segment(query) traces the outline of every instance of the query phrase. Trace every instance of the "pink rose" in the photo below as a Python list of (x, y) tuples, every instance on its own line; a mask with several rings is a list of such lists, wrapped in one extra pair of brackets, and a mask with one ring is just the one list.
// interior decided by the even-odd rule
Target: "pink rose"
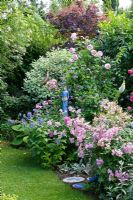
[(110, 69), (111, 67), (112, 66), (108, 63), (107, 63), (104, 65), (105, 69)]
[(73, 59), (74, 61), (78, 60), (78, 55), (77, 54), (73, 54)]
[(91, 50), (91, 54), (92, 56), (96, 56), (97, 52), (96, 50)]
[(103, 52), (102, 51), (98, 51), (96, 54), (96, 57), (100, 57), (99, 58), (103, 56)]
[(128, 74), (132, 75), (133, 74), (133, 70), (131, 68), (129, 71), (128, 69)]
[(130, 101), (133, 102), (133, 96), (131, 94), (130, 99)]
[(132, 109), (132, 107), (130, 106), (127, 107), (128, 112), (130, 112)]
[(93, 50), (93, 44), (92, 46), (91, 44), (87, 46), (87, 48), (89, 51)]
[(74, 42), (77, 38), (77, 33), (72, 33), (71, 36), (71, 38)]
[(69, 51), (71, 53), (75, 53), (75, 48), (70, 48)]

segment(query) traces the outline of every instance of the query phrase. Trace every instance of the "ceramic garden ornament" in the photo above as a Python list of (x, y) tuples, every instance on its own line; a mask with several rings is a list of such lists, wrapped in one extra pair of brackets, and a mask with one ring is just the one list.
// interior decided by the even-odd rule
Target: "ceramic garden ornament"
[(69, 90), (68, 92), (67, 87), (64, 87), (64, 91), (62, 93), (62, 109), (65, 116), (68, 116), (68, 108), (69, 94)]

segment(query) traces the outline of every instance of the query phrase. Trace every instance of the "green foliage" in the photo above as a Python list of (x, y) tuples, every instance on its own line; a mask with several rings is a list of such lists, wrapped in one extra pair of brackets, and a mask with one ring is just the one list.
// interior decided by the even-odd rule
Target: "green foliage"
[(32, 70), (26, 73), (26, 77), (24, 81), (24, 90), (28, 92), (33, 99), (33, 100), (37, 101), (45, 99), (48, 97), (50, 97), (53, 95), (53, 91), (50, 91), (47, 86), (46, 84), (48, 81), (52, 79), (56, 79), (58, 82), (59, 89), (62, 84), (64, 84), (65, 80), (65, 76), (67, 69), (70, 64), (70, 61), (69, 61), (71, 57), (70, 53), (66, 50), (64, 49), (58, 49), (54, 50), (50, 51), (52, 52), (47, 52), (46, 57), (41, 57), (36, 61), (32, 63)]
[(116, 16), (112, 13), (110, 13), (107, 19), (111, 22), (105, 21), (100, 23), (100, 37), (98, 42), (99, 48), (103, 50), (106, 55), (111, 57), (112, 58), (116, 61), (116, 65), (113, 69), (113, 75), (111, 75), (116, 77), (115, 82), (118, 86), (119, 87), (122, 83), (124, 79), (126, 82), (126, 90), (122, 99), (124, 99), (125, 103), (122, 101), (122, 105), (127, 104), (129, 105), (129, 93), (132, 92), (132, 87), (133, 81), (132, 76), (128, 75), (128, 70), (133, 68), (133, 59), (132, 55), (133, 43), (133, 28), (132, 23), (133, 25), (133, 20), (128, 18), (124, 12), (124, 14), (120, 14)]
[[(38, 11), (32, 5), (28, 5), (23, 1), (21, 2), (12, 0), (14, 1), (2, 1), (0, 4), (0, 25), (1, 23), (0, 32), (0, 61), (1, 59), (0, 68), (1, 83), (0, 88), (4, 86), (4, 91), (2, 91), (2, 95), (1, 100), (2, 102), (0, 106), (0, 115), (9, 114), (9, 113), (5, 105), (3, 106), (3, 102), (8, 105), (11, 98), (14, 103), (14, 98), (23, 95), (23, 92), (21, 88), (23, 85), (23, 78), (25, 77), (25, 73), (30, 69), (30, 64), (34, 59), (38, 59), (40, 55), (45, 55), (46, 51), (52, 47), (52, 46), (56, 45), (61, 42), (61, 38), (56, 29), (40, 16)], [(10, 109), (15, 110), (15, 106)], [(16, 109), (15, 113), (19, 111)]]
[(107, 11), (112, 10), (117, 11), (119, 6), (119, 0), (103, 0), (103, 6), (105, 11)]
[(31, 100), (29, 96), (23, 95), (19, 97), (14, 97), (10, 96), (7, 94), (6, 94), (1, 101), (1, 105), (3, 110), (6, 115), (7, 116), (11, 116), (9, 117), (15, 118), (17, 117), (19, 112), (23, 112), (22, 113), (26, 111), (28, 111), (28, 109), (31, 109), (33, 105), (32, 104)]

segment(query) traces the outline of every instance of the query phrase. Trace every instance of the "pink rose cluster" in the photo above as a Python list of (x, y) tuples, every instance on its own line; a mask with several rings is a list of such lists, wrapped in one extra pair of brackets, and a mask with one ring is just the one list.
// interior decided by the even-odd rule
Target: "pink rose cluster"
[(57, 87), (57, 80), (56, 79), (53, 79), (49, 80), (46, 84), (50, 90), (58, 88)]
[(133, 102), (133, 92), (131, 92), (130, 97), (130, 101)]
[(87, 48), (90, 52), (92, 56), (101, 58), (103, 56), (103, 52), (102, 51), (98, 51), (94, 50), (93, 44), (92, 46), (91, 44), (87, 46)]
[(78, 54), (76, 52), (75, 48), (71, 48), (70, 47), (69, 52), (72, 53), (72, 59), (70, 59), (70, 63), (71, 61), (72, 63), (78, 60)]
[(112, 181), (113, 178), (117, 178), (120, 182), (124, 182), (129, 180), (130, 177), (128, 172), (122, 172), (119, 170), (117, 170), (113, 173), (111, 169), (108, 169), (109, 179), (109, 181)]
[(101, 147), (105, 147), (109, 145), (112, 140), (113, 138), (114, 140), (115, 135), (116, 137), (120, 129), (117, 127), (113, 127), (107, 130), (103, 128), (99, 127), (95, 127), (97, 128), (94, 128), (93, 137), (93, 141), (97, 143), (97, 145)]

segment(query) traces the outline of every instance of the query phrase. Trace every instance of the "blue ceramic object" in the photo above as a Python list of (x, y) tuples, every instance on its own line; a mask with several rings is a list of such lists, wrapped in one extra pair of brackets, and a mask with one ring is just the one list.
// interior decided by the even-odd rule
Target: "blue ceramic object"
[(62, 109), (65, 116), (68, 116), (68, 104), (69, 96), (69, 92), (65, 86), (63, 93), (62, 91)]
[(72, 187), (76, 189), (85, 190), (87, 185), (88, 184), (82, 183), (75, 183), (77, 184), (73, 184)]
[(96, 176), (88, 178), (87, 177), (88, 182), (91, 182), (89, 183), (93, 182), (97, 182), (98, 181), (98, 177), (99, 177), (97, 174)]

